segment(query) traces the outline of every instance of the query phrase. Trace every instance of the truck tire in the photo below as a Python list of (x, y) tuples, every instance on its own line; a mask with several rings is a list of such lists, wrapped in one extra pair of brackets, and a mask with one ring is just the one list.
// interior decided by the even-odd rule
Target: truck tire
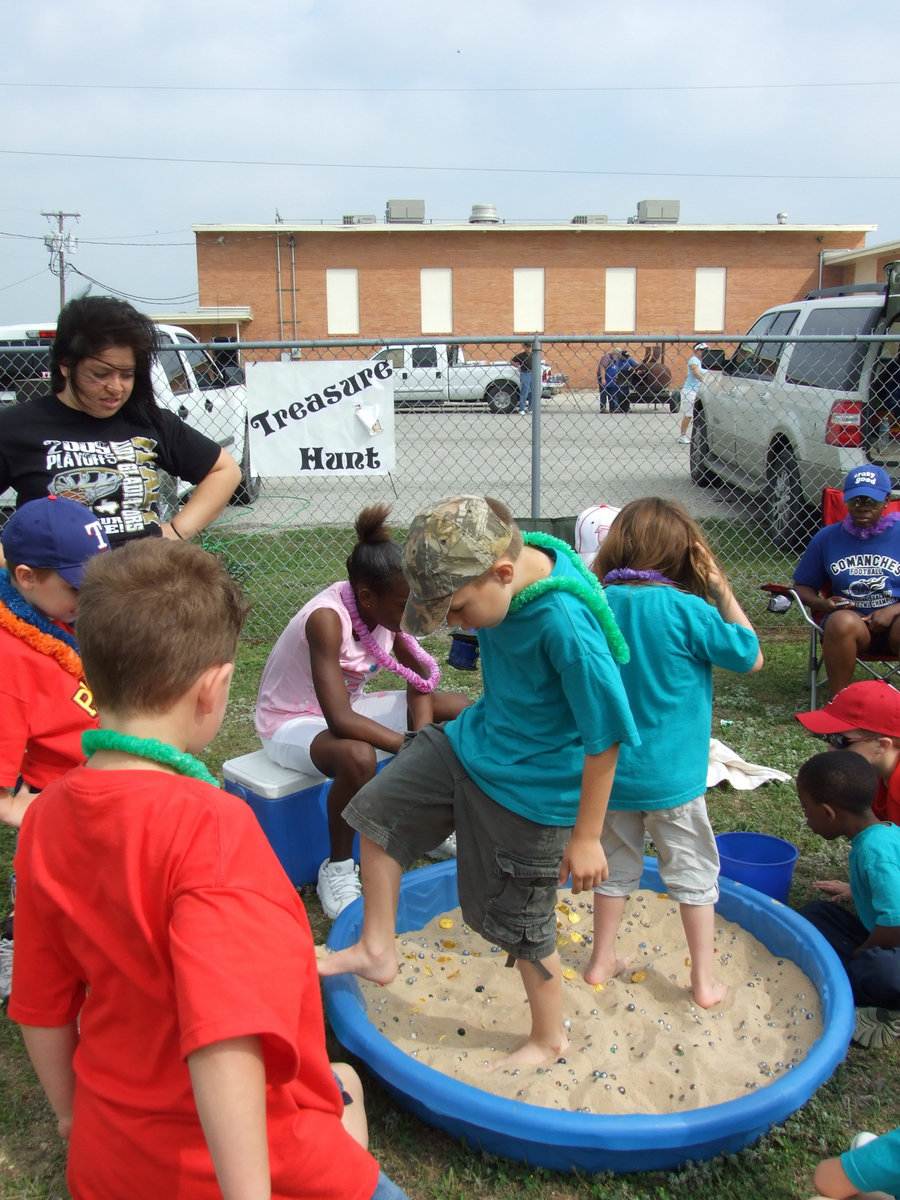
[(240, 465), (241, 469), (241, 480), (229, 503), (238, 506), (250, 506), (258, 500), (262, 489), (262, 481), (260, 475), (250, 475), (249, 444), (249, 430), (245, 430), (244, 447)]
[(520, 392), (519, 387), (510, 382), (504, 383), (492, 383), (486, 390), (484, 398), (490, 412), (496, 414), (511, 413), (517, 408)]
[(769, 536), (775, 546), (782, 551), (793, 553), (802, 550), (815, 528), (815, 521), (804, 501), (796, 459), (790, 447), (786, 445), (778, 445), (774, 450), (768, 463), (765, 496), (765, 517)]
[(689, 467), (691, 479), (696, 486), (703, 488), (709, 487), (717, 482), (717, 476), (708, 466), (709, 450), (705, 415), (701, 407), (695, 411), (692, 425), (689, 452)]

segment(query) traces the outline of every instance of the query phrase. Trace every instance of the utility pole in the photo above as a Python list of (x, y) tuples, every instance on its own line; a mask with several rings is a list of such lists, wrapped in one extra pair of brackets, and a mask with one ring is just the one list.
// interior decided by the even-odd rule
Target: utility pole
[[(56, 220), (57, 224), (56, 232), (46, 235), (44, 239), (45, 244), (51, 255), (50, 266), (51, 272), (58, 273), (60, 293), (60, 310), (65, 306), (65, 280), (66, 254), (72, 255), (77, 247), (77, 242), (72, 235), (65, 232), (65, 222), (67, 218), (80, 219), (80, 213), (58, 212), (42, 212), (42, 216), (50, 220)], [(54, 259), (58, 269), (54, 272)]]

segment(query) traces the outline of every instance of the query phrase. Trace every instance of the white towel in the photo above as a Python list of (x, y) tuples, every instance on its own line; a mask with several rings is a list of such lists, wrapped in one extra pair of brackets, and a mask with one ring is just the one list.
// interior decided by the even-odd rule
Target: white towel
[(786, 782), (791, 779), (791, 775), (776, 769), (745, 762), (728, 746), (713, 738), (710, 742), (710, 748), (707, 781), (707, 787), (712, 787), (726, 781), (739, 790), (751, 790), (768, 781), (777, 781)]

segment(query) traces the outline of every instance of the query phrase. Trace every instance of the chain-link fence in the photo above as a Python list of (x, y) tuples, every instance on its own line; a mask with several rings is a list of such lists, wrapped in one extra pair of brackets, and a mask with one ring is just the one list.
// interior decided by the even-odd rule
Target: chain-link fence
[[(647, 494), (677, 499), (701, 522), (755, 621), (766, 622), (761, 582), (788, 580), (800, 550), (818, 526), (821, 490), (840, 484), (849, 468), (870, 460), (900, 475), (900, 364), (897, 333), (879, 318), (884, 300), (872, 295), (814, 309), (830, 318), (811, 327), (807, 312), (799, 337), (781, 306), (742, 339), (706, 338), (701, 352), (694, 349), (696, 337), (620, 338), (459, 338), (233, 344), (166, 348), (164, 403), (224, 442), (245, 468), (238, 500), (204, 533), (204, 543), (224, 556), (254, 600), (249, 634), (271, 641), (325, 577), (342, 578), (356, 513), (376, 501), (392, 505), (392, 521), (401, 531), (424, 503), (456, 491), (500, 497), (524, 523), (572, 539), (576, 514), (597, 503), (617, 505)], [(240, 370), (260, 361), (320, 361), (389, 362), (394, 386), (395, 467), (386, 475), (313, 474), (258, 479), (247, 458), (247, 396)]]

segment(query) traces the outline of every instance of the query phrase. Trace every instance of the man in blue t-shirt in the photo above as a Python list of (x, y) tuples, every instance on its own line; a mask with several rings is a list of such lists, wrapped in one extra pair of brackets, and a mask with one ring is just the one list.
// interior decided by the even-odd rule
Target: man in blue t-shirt
[(843, 498), (849, 514), (842, 522), (826, 526), (814, 536), (802, 557), (793, 578), (798, 595), (811, 611), (823, 613), (822, 650), (832, 697), (851, 683), (858, 655), (866, 652), (893, 656), (900, 653), (900, 526), (897, 522), (898, 514), (885, 511), (892, 484), (886, 471), (869, 463), (851, 470), (844, 481)]

